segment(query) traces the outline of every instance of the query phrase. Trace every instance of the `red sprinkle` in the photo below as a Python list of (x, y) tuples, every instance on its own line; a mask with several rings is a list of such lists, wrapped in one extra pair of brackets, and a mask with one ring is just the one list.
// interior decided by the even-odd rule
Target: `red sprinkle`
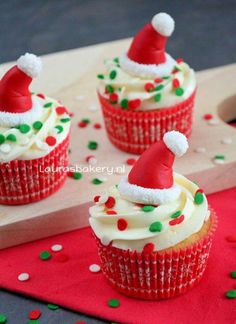
[(68, 255), (64, 254), (65, 253), (61, 253), (57, 255), (56, 256), (56, 260), (59, 262), (64, 263), (62, 262), (67, 262), (69, 258)]
[(100, 196), (99, 195), (98, 195), (94, 197), (93, 200), (96, 204), (99, 200), (100, 198)]
[(67, 176), (72, 177), (73, 177), (73, 172), (72, 171), (68, 171), (67, 174)]
[(172, 84), (173, 88), (179, 88), (180, 84), (179, 80), (176, 78), (174, 80), (173, 78)]
[(143, 248), (143, 253), (149, 253), (153, 252), (155, 247), (153, 243), (147, 243)]
[(161, 78), (157, 78), (153, 81), (158, 84), (159, 83), (163, 82), (163, 79)]
[(106, 208), (110, 208), (109, 209), (114, 207), (114, 206), (116, 202), (114, 197), (110, 196), (109, 196), (107, 201), (105, 203)]
[(92, 126), (96, 129), (100, 129), (102, 127), (100, 123), (96, 123)]
[(118, 99), (118, 95), (115, 93), (110, 93), (109, 98), (110, 102), (113, 103), (117, 103)]
[(65, 107), (61, 106), (56, 108), (56, 113), (59, 115), (64, 115), (62, 114), (67, 113), (67, 111)]
[(138, 108), (139, 108), (140, 104), (141, 104), (141, 100), (139, 99), (135, 99), (128, 101), (128, 106), (130, 109), (134, 109), (134, 110)]
[(56, 143), (57, 142), (55, 137), (51, 136), (48, 136), (45, 141), (46, 141), (46, 143), (50, 146), (54, 146)]
[(145, 91), (149, 92), (155, 88), (155, 86), (151, 83), (146, 83), (144, 87)]
[(82, 121), (78, 123), (78, 127), (83, 128), (84, 128), (89, 124), (83, 121)]
[(105, 213), (108, 215), (116, 215), (117, 213), (117, 212), (113, 210), (110, 210)]
[(69, 116), (72, 117), (74, 116), (74, 113), (73, 112), (69, 112)]
[(30, 320), (37, 320), (41, 315), (41, 311), (39, 310), (33, 310), (31, 311), (30, 311), (29, 315), (28, 315)]
[(145, 206), (145, 204), (139, 203), (134, 204), (136, 205), (136, 206), (141, 208)]
[(226, 237), (226, 240), (231, 243), (236, 243), (236, 235), (230, 235)]
[(174, 219), (169, 222), (169, 225), (172, 226), (179, 224), (183, 222), (185, 217), (183, 216), (185, 215), (181, 215), (181, 216)]
[(208, 120), (212, 119), (213, 117), (213, 115), (209, 113), (207, 115), (206, 113), (203, 117), (203, 119)]
[(45, 99), (45, 98), (44, 94), (38, 93), (37, 96), (43, 99)]
[(128, 224), (126, 220), (122, 218), (117, 221), (117, 226), (120, 231), (123, 231), (127, 228)]
[(132, 158), (130, 158), (126, 160), (126, 163), (129, 165), (134, 165), (136, 161), (136, 159)]
[(184, 61), (183, 58), (179, 58), (177, 59), (176, 60), (177, 63), (182, 63)]

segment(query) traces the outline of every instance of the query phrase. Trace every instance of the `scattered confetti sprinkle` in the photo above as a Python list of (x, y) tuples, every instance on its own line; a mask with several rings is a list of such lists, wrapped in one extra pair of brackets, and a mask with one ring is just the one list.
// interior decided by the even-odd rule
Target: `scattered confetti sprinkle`
[(116, 70), (112, 70), (109, 75), (110, 79), (113, 80), (115, 79), (117, 75), (117, 71)]
[(59, 309), (59, 306), (54, 304), (49, 303), (48, 306), (47, 304), (48, 309), (52, 310), (56, 310)]
[(44, 108), (48, 108), (51, 107), (53, 103), (51, 102), (47, 102), (49, 103), (44, 104)]
[(116, 308), (120, 306), (120, 303), (118, 299), (110, 299), (108, 302), (108, 306), (112, 308)]
[(161, 232), (161, 231), (163, 227), (162, 223), (158, 221), (157, 221), (153, 223), (152, 223), (149, 228), (149, 231), (152, 232)]
[(110, 195), (105, 203), (105, 207), (111, 209), (109, 208), (113, 208), (115, 205), (116, 201), (114, 197), (111, 196)]
[(204, 147), (198, 147), (194, 149), (194, 152), (199, 153), (205, 153), (206, 152), (206, 148)]
[(176, 78), (174, 78), (172, 82), (173, 89), (174, 88), (179, 88), (180, 87), (180, 83), (178, 79)]
[(137, 159), (131, 158), (130, 158), (126, 160), (126, 164), (131, 165), (131, 166), (135, 164), (136, 160)]
[(64, 247), (60, 244), (55, 244), (51, 246), (51, 249), (53, 252), (57, 252), (62, 250), (63, 248)]
[(127, 230), (126, 229), (128, 225), (127, 221), (124, 219), (122, 218), (118, 220), (117, 223), (117, 228), (121, 231)]
[(96, 185), (98, 185), (103, 183), (103, 181), (99, 180), (101, 179), (95, 178), (93, 180), (92, 178), (92, 183)]
[(142, 210), (145, 212), (150, 212), (154, 210), (155, 208), (155, 207), (150, 205), (146, 205), (142, 207)]
[(50, 259), (51, 257), (51, 255), (49, 251), (41, 251), (39, 256), (41, 260), (46, 261)]
[(22, 282), (27, 281), (29, 280), (30, 276), (28, 273), (22, 273), (18, 275), (18, 280)]
[(181, 215), (180, 217), (175, 218), (170, 221), (169, 220), (169, 225), (172, 226), (177, 225), (183, 222), (185, 217), (183, 216), (185, 215)]
[(143, 253), (152, 253), (154, 251), (155, 247), (153, 243), (147, 243), (143, 248)]
[(159, 83), (163, 82), (163, 79), (161, 78), (157, 78), (153, 81), (158, 84)]
[(95, 141), (90, 141), (89, 140), (88, 145), (87, 147), (91, 150), (96, 150), (98, 146), (98, 143)]
[(109, 215), (116, 215), (117, 213), (117, 212), (113, 210), (110, 210), (106, 211), (106, 214)]
[(150, 92), (154, 90), (155, 88), (154, 84), (150, 82), (149, 82), (145, 84), (144, 87), (145, 91)]
[(98, 264), (92, 264), (89, 266), (89, 270), (94, 273), (100, 272), (101, 268)]
[(208, 120), (210, 120), (214, 118), (212, 114), (208, 113), (203, 115), (203, 119)]
[(110, 93), (109, 98), (110, 103), (115, 104), (118, 102), (118, 95), (115, 93)]
[(63, 127), (64, 126), (58, 125), (54, 127), (57, 129), (57, 133), (59, 134), (63, 131)]
[(215, 157), (213, 159), (214, 163), (217, 164), (224, 164), (225, 160), (225, 156), (223, 155), (215, 155)]
[(102, 127), (100, 123), (96, 123), (92, 126), (96, 129), (101, 129)]
[(154, 101), (156, 102), (160, 102), (161, 101), (161, 97), (162, 97), (161, 93), (157, 93), (154, 97)]
[(81, 120), (78, 124), (79, 129), (80, 128), (84, 128), (87, 127), (88, 124), (82, 121)]
[(88, 164), (92, 165), (96, 165), (97, 163), (97, 158), (96, 160), (95, 156), (91, 155), (89, 156), (87, 156), (86, 159), (85, 159)]
[(214, 118), (213, 118), (209, 120), (208, 119), (208, 123), (207, 121), (208, 125), (215, 126), (219, 125), (220, 121), (218, 119)]
[(114, 92), (114, 88), (110, 85), (107, 85), (106, 88), (106, 92), (109, 93), (113, 93)]
[(53, 136), (47, 136), (45, 140), (46, 143), (50, 146), (54, 146), (57, 142), (56, 138)]
[(68, 118), (63, 118), (59, 120), (63, 123), (66, 123), (70, 121), (72, 119)]
[(226, 137), (222, 139), (221, 142), (223, 144), (227, 144), (228, 145), (232, 143), (232, 138), (228, 137)]
[(0, 324), (5, 324), (7, 322), (7, 318), (4, 314), (0, 314)]
[(231, 278), (236, 279), (236, 271), (232, 271), (230, 274), (231, 276)]
[(226, 296), (227, 298), (232, 299), (236, 298), (236, 290), (232, 289), (233, 290), (230, 290), (226, 292)]
[(103, 74), (98, 74), (97, 77), (99, 79), (104, 79), (105, 78)]
[(59, 115), (67, 114), (68, 113), (65, 107), (61, 106), (60, 106), (56, 108), (56, 113)]
[(73, 178), (76, 180), (80, 180), (82, 177), (82, 173), (78, 172), (73, 172)]
[(33, 310), (29, 312), (29, 316), (28, 314), (30, 320), (37, 320), (41, 315), (41, 311), (39, 310)]
[(124, 98), (126, 99), (122, 99), (120, 103), (122, 109), (124, 109), (128, 108), (128, 99)]
[(44, 95), (40, 93), (38, 93), (37, 96), (42, 99), (45, 99), (45, 95)]

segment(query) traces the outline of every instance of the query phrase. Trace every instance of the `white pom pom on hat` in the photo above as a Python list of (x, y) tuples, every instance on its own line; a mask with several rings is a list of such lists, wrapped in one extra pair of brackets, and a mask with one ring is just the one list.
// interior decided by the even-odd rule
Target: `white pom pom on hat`
[(169, 37), (173, 33), (175, 25), (174, 19), (168, 14), (163, 12), (157, 14), (153, 17), (151, 22), (154, 29), (163, 36)]
[(184, 154), (185, 154), (189, 147), (187, 139), (183, 134), (177, 131), (172, 131), (165, 133), (163, 139), (164, 142), (171, 152), (175, 154), (176, 156), (180, 157)]
[(17, 67), (22, 71), (32, 78), (33, 78), (37, 77), (40, 73), (42, 69), (42, 62), (40, 58), (33, 54), (29, 53), (25, 53), (24, 55), (20, 56), (20, 57), (17, 61)]

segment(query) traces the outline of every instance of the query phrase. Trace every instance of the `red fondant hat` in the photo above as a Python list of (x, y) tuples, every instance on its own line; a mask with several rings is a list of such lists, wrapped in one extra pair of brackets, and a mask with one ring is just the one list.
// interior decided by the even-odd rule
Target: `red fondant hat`
[(31, 94), (29, 90), (29, 86), (31, 83), (33, 78), (37, 77), (41, 70), (42, 66), (41, 60), (36, 56), (32, 54), (27, 53), (20, 57), (17, 62), (17, 65), (11, 68), (3, 77), (0, 81), (0, 112), (17, 113), (23, 113), (31, 109), (32, 105), (32, 101)]
[[(132, 74), (139, 75), (146, 75), (155, 76), (164, 74), (166, 75), (171, 72), (175, 62), (169, 55), (165, 53), (165, 49), (167, 38), (171, 35), (174, 30), (175, 23), (171, 16), (165, 13), (158, 13), (153, 17), (152, 21), (144, 26), (137, 34), (134, 38), (129, 49), (127, 54), (121, 58), (121, 65), (123, 69)], [(158, 65), (161, 65), (162, 67), (157, 68)]]
[(146, 204), (161, 204), (177, 198), (180, 192), (178, 186), (174, 185), (173, 176), (173, 164), (176, 156), (181, 156), (188, 150), (188, 143), (186, 137), (181, 133), (177, 131), (166, 132), (163, 138), (163, 140), (154, 144), (142, 154), (133, 167), (129, 174), (127, 179), (122, 180), (119, 186), (120, 193), (129, 200)]

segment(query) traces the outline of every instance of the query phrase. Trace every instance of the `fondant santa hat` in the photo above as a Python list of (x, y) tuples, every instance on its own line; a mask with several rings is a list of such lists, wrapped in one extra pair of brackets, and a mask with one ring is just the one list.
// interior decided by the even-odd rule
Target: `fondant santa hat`
[(118, 187), (120, 194), (127, 199), (133, 202), (141, 203), (149, 205), (156, 205), (166, 203), (174, 200), (178, 198), (181, 191), (179, 186), (174, 184), (173, 175), (173, 164), (176, 156), (181, 156), (188, 150), (188, 142), (185, 136), (181, 133), (177, 131), (170, 131), (165, 134), (162, 140), (154, 144), (145, 151), (137, 161), (130, 172), (128, 178), (122, 179)]
[(32, 106), (32, 98), (31, 94), (29, 90), (29, 86), (34, 78), (38, 76), (41, 70), (42, 66), (41, 59), (33, 54), (26, 53), (17, 60), (17, 65), (13, 66), (3, 77), (0, 81), (0, 113), (7, 113), (6, 117), (9, 117), (9, 114), (23, 114), (31, 110)]
[(136, 76), (157, 77), (166, 76), (171, 73), (176, 62), (170, 55), (165, 52), (165, 49), (167, 38), (173, 33), (175, 24), (173, 18), (166, 13), (158, 13), (153, 17), (151, 22), (147, 24), (137, 33), (132, 42), (127, 54), (123, 55), (120, 59), (121, 67), (127, 72)]

